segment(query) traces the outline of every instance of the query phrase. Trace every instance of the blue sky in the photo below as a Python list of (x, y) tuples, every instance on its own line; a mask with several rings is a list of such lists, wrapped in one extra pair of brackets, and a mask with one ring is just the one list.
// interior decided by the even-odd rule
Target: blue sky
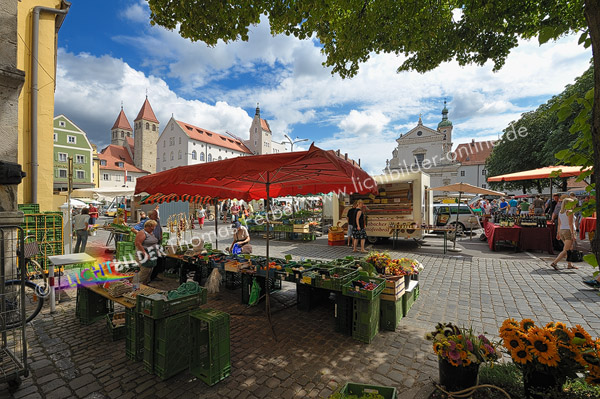
[(422, 112), (424, 125), (435, 128), (440, 119), (444, 99), (448, 100), (449, 118), (454, 124), (453, 145), (472, 140), (495, 139), (510, 122), (557, 94), (588, 68), (591, 52), (577, 45), (577, 37), (568, 37), (540, 47), (536, 41), (524, 42), (512, 52), (502, 70), (493, 74), (491, 65), (461, 67), (453, 61), (425, 74), (413, 72), (395, 73), (403, 58), (392, 55), (375, 55), (364, 64), (355, 78), (343, 80), (321, 65), (324, 59), (318, 42), (283, 36), (271, 37), (267, 20), (252, 29), (249, 42), (220, 43), (213, 48), (181, 38), (177, 32), (150, 25), (146, 1), (92, 2), (75, 0), (59, 33), (57, 79), (55, 114), (65, 115), (76, 123), (100, 149), (109, 143), (110, 129), (119, 113), (121, 101), (131, 124), (143, 102), (146, 93), (163, 128), (172, 114), (176, 119), (224, 134), (226, 130), (246, 139), (256, 104), (260, 103), (262, 117), (268, 120), (276, 138), (283, 141), (283, 134), (307, 139), (326, 149), (338, 149), (361, 161), (367, 172), (380, 173), (391, 154), (397, 137), (414, 127)]

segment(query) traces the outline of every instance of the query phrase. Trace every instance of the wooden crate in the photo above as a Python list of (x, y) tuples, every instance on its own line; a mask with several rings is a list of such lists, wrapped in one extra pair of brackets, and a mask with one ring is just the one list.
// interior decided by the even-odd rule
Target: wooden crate
[(308, 222), (304, 224), (294, 224), (293, 227), (293, 232), (296, 233), (309, 233), (310, 231)]
[(405, 283), (404, 276), (396, 276), (392, 277), (386, 277), (386, 286), (381, 295), (381, 300), (388, 301), (396, 301), (404, 296), (405, 290)]

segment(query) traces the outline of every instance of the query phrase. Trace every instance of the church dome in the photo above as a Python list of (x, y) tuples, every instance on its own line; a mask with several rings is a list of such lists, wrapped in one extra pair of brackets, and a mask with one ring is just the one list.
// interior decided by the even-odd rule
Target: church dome
[(442, 120), (438, 125), (438, 129), (444, 127), (452, 127), (452, 123), (448, 118), (448, 110), (446, 106), (446, 101), (444, 101), (444, 107), (442, 111)]

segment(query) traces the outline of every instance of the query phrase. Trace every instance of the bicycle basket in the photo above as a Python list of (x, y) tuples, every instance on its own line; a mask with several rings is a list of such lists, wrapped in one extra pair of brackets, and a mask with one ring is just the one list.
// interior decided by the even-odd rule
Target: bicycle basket
[(34, 242), (25, 243), (24, 246), (24, 257), (28, 259), (30, 259), (34, 257), (40, 253), (38, 242), (34, 241)]

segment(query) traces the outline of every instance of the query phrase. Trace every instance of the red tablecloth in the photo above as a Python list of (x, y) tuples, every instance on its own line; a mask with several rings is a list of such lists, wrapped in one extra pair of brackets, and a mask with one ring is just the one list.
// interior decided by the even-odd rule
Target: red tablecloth
[(587, 232), (595, 231), (596, 229), (596, 218), (590, 217), (583, 217), (580, 222), (579, 228), (580, 240), (584, 240)]
[(552, 228), (550, 227), (543, 228), (537, 227), (521, 227), (520, 230), (519, 249), (523, 251), (534, 250), (540, 250), (548, 252), (549, 254), (553, 254), (553, 241)]
[(509, 241), (513, 242), (518, 243), (520, 238), (520, 232), (521, 228), (517, 226), (511, 227), (503, 227), (496, 225), (492, 223), (487, 223), (485, 227), (485, 234), (488, 241), (489, 248), (493, 251), (495, 251), (495, 243), (499, 241)]

